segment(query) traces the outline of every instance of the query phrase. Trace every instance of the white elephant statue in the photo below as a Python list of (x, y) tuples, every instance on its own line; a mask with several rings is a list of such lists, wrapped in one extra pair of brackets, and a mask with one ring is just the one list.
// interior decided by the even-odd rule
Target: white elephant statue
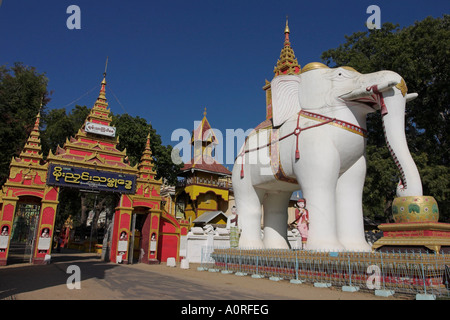
[[(330, 68), (320, 63), (312, 63), (305, 66), (300, 75), (283, 75), (275, 77), (271, 83), (273, 120), (270, 126), (260, 125), (249, 135), (234, 164), (232, 179), (237, 209), (242, 225), (239, 248), (290, 248), (287, 239), (287, 209), (292, 192), (301, 189), (309, 212), (309, 233), (306, 248), (310, 250), (339, 251), (371, 251), (371, 247), (365, 240), (363, 223), (362, 196), (366, 170), (365, 148), (366, 142), (366, 115), (381, 109), (386, 142), (399, 169), (402, 177), (397, 190), (397, 196), (422, 196), (422, 185), (418, 171), (407, 146), (404, 128), (404, 115), (406, 102), (415, 98), (417, 94), (407, 94), (406, 84), (400, 75), (391, 71), (382, 71), (364, 75), (349, 67)], [(262, 205), (264, 209), (264, 237), (261, 236)]]

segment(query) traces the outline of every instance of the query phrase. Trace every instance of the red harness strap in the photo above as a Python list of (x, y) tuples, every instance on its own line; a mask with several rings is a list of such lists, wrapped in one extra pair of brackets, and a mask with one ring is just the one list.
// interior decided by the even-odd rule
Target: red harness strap
[[(330, 123), (334, 125), (342, 128), (349, 131), (360, 135), (364, 137), (367, 135), (367, 131), (360, 127), (352, 124), (335, 118), (331, 118), (318, 114), (302, 110), (298, 114), (297, 125), (294, 131), (282, 137), (275, 141), (270, 142), (265, 145), (257, 147), (252, 149), (246, 150), (245, 149), (246, 140), (244, 145), (244, 149), (239, 156), (243, 157), (242, 158), (241, 171), (241, 178), (245, 177), (244, 176), (244, 155), (249, 152), (256, 151), (269, 146), (286, 138), (292, 135), (296, 135), (296, 146), (295, 159), (298, 160), (300, 159), (299, 145), (299, 136), (302, 131), (309, 129), (318, 127)], [(320, 121), (322, 122), (305, 128), (301, 128), (299, 123), (301, 115), (305, 117)], [(383, 98), (377, 87), (373, 86), (374, 87), (367, 88), (367, 90), (372, 90), (379, 98), (383, 113), (383, 106), (387, 113)]]
[(297, 121), (297, 125), (293, 132), (290, 133), (286, 135), (275, 141), (272, 141), (263, 146), (258, 147), (251, 149), (245, 150), (245, 143), (244, 145), (244, 149), (241, 153), (240, 155), (242, 158), (241, 169), (241, 173), (240, 175), (242, 179), (244, 176), (244, 157), (245, 153), (248, 153), (252, 151), (256, 151), (265, 147), (267, 147), (288, 137), (292, 135), (296, 135), (296, 146), (295, 159), (298, 160), (300, 159), (299, 144), (299, 136), (302, 131), (313, 128), (321, 126), (327, 124), (336, 120), (335, 118), (329, 118), (325, 121), (309, 127), (303, 128), (300, 127), (299, 122), (300, 118), (302, 114), (302, 110), (298, 114)]

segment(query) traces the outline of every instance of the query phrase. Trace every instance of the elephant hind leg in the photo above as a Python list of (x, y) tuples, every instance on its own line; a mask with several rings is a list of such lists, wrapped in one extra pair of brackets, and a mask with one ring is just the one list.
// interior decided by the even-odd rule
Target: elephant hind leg
[(265, 248), (288, 249), (290, 248), (287, 240), (288, 212), (289, 199), (290, 199), (292, 192), (283, 192), (281, 193), (272, 193), (267, 196), (263, 203), (264, 211), (264, 238), (263, 240)]

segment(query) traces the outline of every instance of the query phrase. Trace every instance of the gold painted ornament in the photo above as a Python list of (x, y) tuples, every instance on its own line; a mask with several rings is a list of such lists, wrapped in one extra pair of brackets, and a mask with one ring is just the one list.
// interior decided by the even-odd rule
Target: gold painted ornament
[(401, 197), (395, 198), (393, 202), (392, 209), (393, 218), (396, 223), (413, 222), (438, 222), (439, 217), (439, 213), (438, 206), (436, 201), (433, 197), (429, 196), (408, 196), (406, 197)]

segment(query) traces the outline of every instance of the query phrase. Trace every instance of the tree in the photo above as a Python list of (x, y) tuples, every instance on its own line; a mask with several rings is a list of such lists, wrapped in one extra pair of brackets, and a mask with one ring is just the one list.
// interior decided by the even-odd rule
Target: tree
[(62, 147), (68, 138), (75, 135), (84, 122), (90, 111), (86, 106), (82, 106), (76, 105), (69, 114), (66, 113), (66, 109), (52, 109), (41, 118), (45, 129), (42, 130), (41, 137), (42, 148), (43, 154), (47, 155), (50, 149), (54, 153), (58, 145)]
[(127, 153), (131, 165), (136, 165), (140, 160), (145, 148), (147, 136), (150, 132), (150, 145), (157, 175), (156, 179), (164, 178), (170, 184), (175, 184), (177, 180), (177, 175), (182, 165), (177, 165), (172, 162), (171, 158), (172, 146), (166, 146), (162, 145), (161, 138), (147, 121), (139, 116), (133, 117), (127, 114), (120, 115), (113, 115), (113, 120), (111, 124), (117, 128), (117, 133), (119, 136), (119, 143), (118, 148), (122, 150), (126, 148)]
[(78, 189), (70, 188), (61, 188), (59, 195), (59, 202), (55, 219), (55, 228), (62, 228), (65, 222), (70, 215), (73, 220), (74, 225), (80, 225), (80, 217), (77, 213), (81, 212), (81, 205), (80, 194)]
[(399, 175), (398, 170), (391, 158), (388, 148), (384, 146), (380, 148), (372, 145), (368, 145), (366, 150), (367, 168), (366, 179), (363, 192), (363, 207), (364, 215), (376, 221), (380, 221), (387, 222), (392, 221), (392, 216), (390, 212), (392, 206), (392, 202), (395, 196), (396, 187), (399, 180)]
[(4, 183), (8, 176), (10, 163), (13, 156), (18, 156), (22, 149), (34, 125), (39, 110), (43, 116), (45, 105), (50, 101), (49, 94), (47, 87), (48, 80), (44, 73), (40, 73), (33, 67), (26, 66), (21, 63), (17, 62), (12, 67), (0, 66), (0, 150), (2, 150), (2, 154), (0, 158), (0, 184)]
[[(401, 74), (408, 86), (408, 92), (417, 92), (420, 96), (408, 104), (405, 116), (405, 129), (410, 150), (421, 174), (424, 193), (435, 197), (438, 202), (442, 220), (448, 219), (449, 197), (449, 149), (450, 129), (448, 125), (450, 98), (448, 91), (450, 87), (450, 65), (448, 61), (450, 49), (450, 15), (445, 15), (440, 18), (429, 17), (410, 26), (402, 28), (391, 23), (385, 23), (380, 30), (375, 29), (356, 33), (345, 37), (346, 42), (337, 48), (328, 50), (322, 54), (322, 61), (330, 66), (351, 66), (363, 74), (383, 70), (391, 70)], [(380, 114), (376, 113), (368, 115), (367, 124), (369, 133), (367, 153), (368, 168), (364, 192), (364, 215), (384, 220), (390, 217), (391, 200), (395, 197), (396, 182), (399, 178), (398, 173), (394, 172), (394, 166), (385, 146)]]
[[(126, 153), (131, 166), (138, 164), (146, 145), (146, 138), (151, 129), (151, 127), (144, 118), (138, 117), (140, 116), (133, 117), (128, 114), (116, 115), (112, 114), (113, 119), (111, 123), (112, 126), (116, 127), (118, 138), (119, 136), (119, 143), (117, 147), (120, 151), (126, 149)], [(161, 141), (155, 141), (151, 138), (151, 144), (156, 144)]]
[(439, 211), (439, 220), (445, 222), (450, 222), (450, 168), (447, 166), (430, 163), (429, 156), (425, 153), (418, 154), (420, 155), (413, 154), (413, 159), (417, 165), (422, 182), (424, 195), (432, 195), (438, 203)]

